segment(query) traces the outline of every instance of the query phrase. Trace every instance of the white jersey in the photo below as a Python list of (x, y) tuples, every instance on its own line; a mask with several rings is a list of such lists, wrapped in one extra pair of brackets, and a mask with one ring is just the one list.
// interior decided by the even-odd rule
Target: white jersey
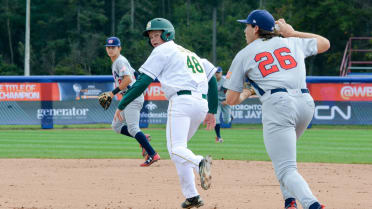
[(315, 38), (287, 38), (275, 37), (268, 40), (257, 39), (248, 45), (237, 54), (232, 63), (227, 75), (227, 79), (224, 85), (227, 88), (238, 92), (242, 92), (245, 80), (249, 78), (252, 82), (252, 86), (255, 87), (256, 92), (260, 97), (266, 92), (272, 89), (282, 88), (291, 89), (301, 89), (306, 88), (306, 72), (304, 59), (309, 56), (317, 54), (317, 42)]
[(217, 68), (207, 60), (199, 58), (196, 54), (171, 41), (164, 43), (154, 49), (146, 61), (139, 70), (140, 72), (144, 73), (153, 79), (157, 78), (160, 82), (165, 95), (168, 99), (179, 91), (184, 90), (188, 90), (199, 93), (206, 94), (208, 93), (208, 81), (214, 74), (216, 72)]
[[(120, 55), (119, 56), (113, 63), (112, 66), (112, 74), (114, 78), (115, 83), (115, 87), (118, 87), (122, 80), (125, 75), (129, 75), (131, 77), (132, 81), (129, 85), (129, 86), (133, 85), (136, 80), (134, 74), (135, 71), (131, 66), (129, 62), (124, 56)], [(120, 92), (124, 92), (128, 89), (124, 89)]]

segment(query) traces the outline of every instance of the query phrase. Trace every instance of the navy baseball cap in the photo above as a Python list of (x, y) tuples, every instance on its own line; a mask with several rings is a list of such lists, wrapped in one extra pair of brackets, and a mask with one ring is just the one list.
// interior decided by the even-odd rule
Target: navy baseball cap
[(222, 68), (218, 66), (217, 69), (216, 73), (218, 73), (222, 72)]
[(106, 45), (104, 46), (121, 46), (121, 43), (119, 38), (115, 37), (111, 37), (106, 40)]
[(264, 30), (272, 32), (273, 30), (274, 32), (275, 22), (275, 21), (273, 17), (268, 11), (264, 10), (254, 10), (248, 15), (247, 19), (243, 20), (236, 20), (239, 22), (253, 25), (255, 26), (256, 25), (260, 28)]

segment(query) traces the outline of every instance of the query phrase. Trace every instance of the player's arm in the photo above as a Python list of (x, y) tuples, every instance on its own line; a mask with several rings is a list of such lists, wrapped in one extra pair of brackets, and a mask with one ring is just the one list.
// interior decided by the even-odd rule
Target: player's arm
[(151, 83), (153, 80), (152, 78), (145, 74), (141, 74), (133, 85), (125, 94), (121, 100), (118, 106), (118, 109), (121, 111), (130, 103), (135, 99), (141, 95)]
[(215, 77), (216, 76), (212, 76), (208, 83), (208, 106), (209, 110), (208, 113), (215, 114), (217, 113), (218, 101), (218, 92), (217, 81)]
[(124, 76), (121, 82), (118, 87), (116, 87), (111, 93), (110, 91), (110, 96), (112, 97), (122, 90), (128, 87), (128, 86), (132, 81), (131, 77), (129, 76), (131, 75), (124, 75)]
[(241, 103), (246, 99), (255, 94), (253, 89), (243, 89), (243, 91), (241, 92), (239, 92), (231, 90), (227, 90), (226, 97), (226, 103), (229, 105), (236, 105)]
[(275, 22), (277, 23), (280, 29), (279, 30), (280, 34), (284, 37), (289, 37), (308, 38), (314, 38), (317, 40), (317, 44), (318, 54), (326, 51), (330, 48), (330, 44), (329, 40), (322, 36), (316, 34), (303, 32), (297, 31), (294, 30), (292, 26), (286, 23), (284, 19), (279, 19), (279, 20)]

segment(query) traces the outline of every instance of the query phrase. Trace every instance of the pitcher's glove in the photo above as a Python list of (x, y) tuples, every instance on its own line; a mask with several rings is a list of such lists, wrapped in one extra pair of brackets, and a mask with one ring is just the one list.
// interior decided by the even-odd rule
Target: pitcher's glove
[(102, 109), (107, 110), (111, 104), (112, 100), (112, 97), (111, 97), (109, 92), (105, 92), (101, 94), (98, 96), (99, 104), (104, 108)]

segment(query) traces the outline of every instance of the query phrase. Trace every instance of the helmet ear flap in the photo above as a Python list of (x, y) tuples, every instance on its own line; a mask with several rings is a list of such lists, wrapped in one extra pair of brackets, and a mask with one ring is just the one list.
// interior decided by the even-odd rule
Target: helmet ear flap
[(161, 38), (166, 42), (170, 40), (171, 33), (167, 31), (163, 31), (161, 35)]

